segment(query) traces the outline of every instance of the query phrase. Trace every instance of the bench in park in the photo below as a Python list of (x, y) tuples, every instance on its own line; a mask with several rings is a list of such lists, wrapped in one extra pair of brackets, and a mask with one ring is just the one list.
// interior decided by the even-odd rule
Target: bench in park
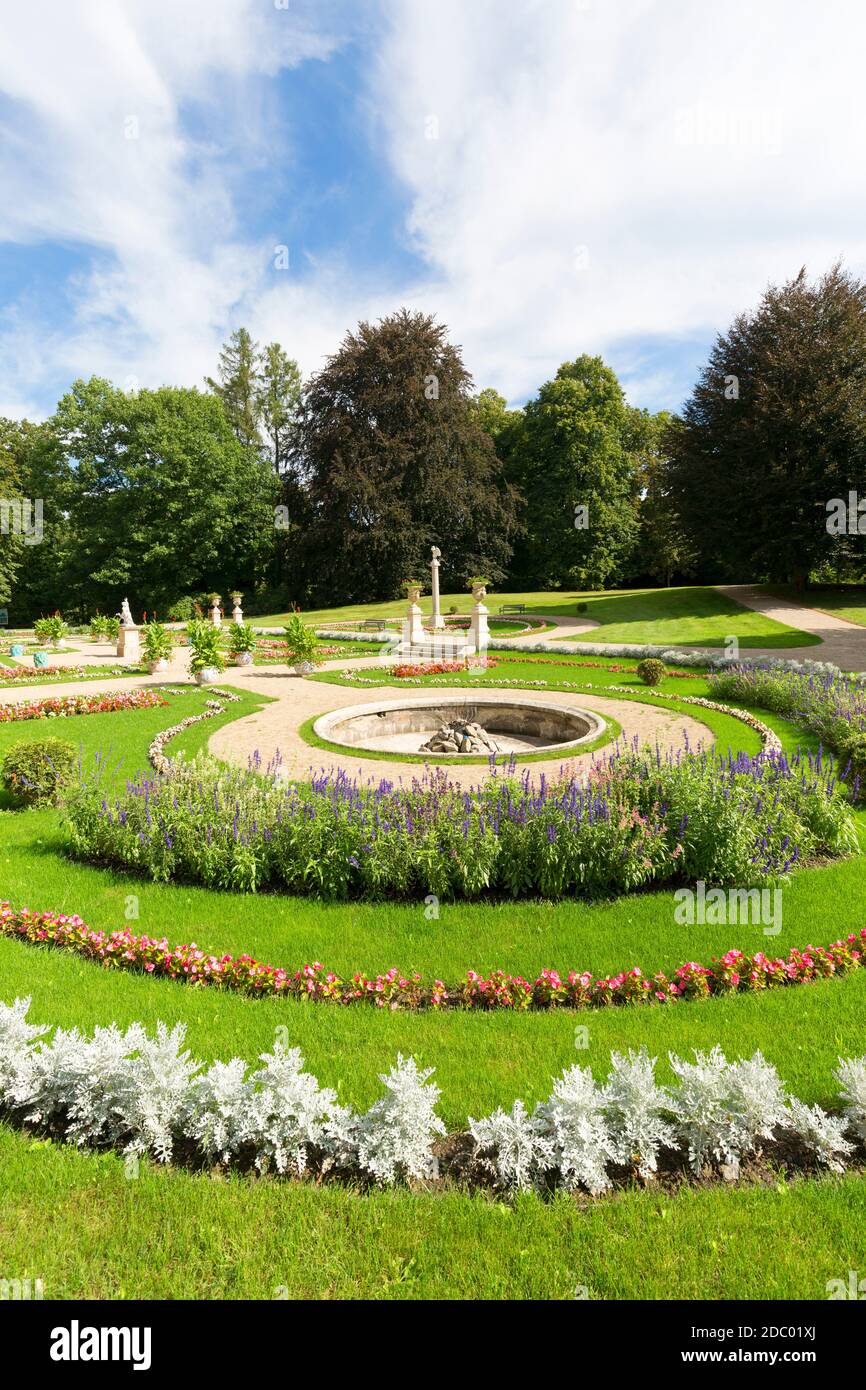
[(520, 603), (515, 604), (503, 604), (499, 606), (499, 614), (513, 613), (520, 614), (525, 614), (527, 605)]
[(370, 618), (362, 621), (362, 629), (380, 631), (385, 627), (384, 620)]

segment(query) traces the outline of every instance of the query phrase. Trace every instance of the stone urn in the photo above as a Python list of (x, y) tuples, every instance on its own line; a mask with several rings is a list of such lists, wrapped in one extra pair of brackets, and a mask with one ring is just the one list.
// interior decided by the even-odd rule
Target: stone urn
[(169, 663), (167, 659), (163, 657), (152, 661), (147, 661), (147, 668), (150, 674), (154, 674), (168, 670)]
[(253, 661), (253, 655), (251, 651), (241, 651), (234, 654), (234, 664), (239, 667), (244, 667), (252, 665)]
[(222, 674), (217, 667), (205, 667), (195, 673), (195, 681), (200, 686), (208, 685), (217, 683), (220, 679)]
[(407, 586), (407, 597), (409, 602), (413, 604), (417, 603), (419, 601), (421, 593), (421, 585), (419, 584)]
[(482, 583), (472, 584), (472, 595), (475, 602), (478, 603), (482, 602), (487, 595), (486, 584)]
[(243, 622), (243, 613), (241, 605), (243, 596), (241, 592), (237, 591), (233, 591), (230, 595), (233, 603), (232, 618), (234, 622), (239, 624)]

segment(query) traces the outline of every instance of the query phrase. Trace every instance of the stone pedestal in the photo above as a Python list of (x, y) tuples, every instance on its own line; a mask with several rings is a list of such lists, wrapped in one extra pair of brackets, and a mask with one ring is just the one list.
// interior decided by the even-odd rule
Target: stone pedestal
[(139, 664), (141, 659), (140, 629), (136, 626), (122, 626), (119, 632), (116, 650), (117, 656), (127, 659), (130, 664)]
[(483, 655), (486, 651), (489, 638), (488, 618), (489, 610), (479, 599), (473, 606), (470, 629), (470, 644), (474, 649), (475, 655)]
[(210, 612), (211, 623), (216, 628), (221, 628), (222, 615), (218, 604), (214, 604)]
[(243, 624), (243, 612), (239, 602), (234, 607), (232, 613), (232, 621), (238, 624)]
[(425, 643), (425, 635), (423, 627), (423, 617), (420, 605), (416, 601), (411, 601), (408, 610), (408, 641), (410, 646), (418, 645)]

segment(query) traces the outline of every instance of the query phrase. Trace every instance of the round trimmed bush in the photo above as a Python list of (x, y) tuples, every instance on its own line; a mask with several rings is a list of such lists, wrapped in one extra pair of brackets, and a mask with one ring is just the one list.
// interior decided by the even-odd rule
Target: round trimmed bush
[(657, 686), (665, 675), (665, 664), (658, 658), (647, 658), (640, 661), (637, 666), (637, 674), (644, 683), (650, 686)]
[(2, 786), (18, 800), (29, 806), (55, 805), (60, 800), (65, 789), (74, 781), (77, 763), (77, 750), (71, 742), (53, 737), (46, 737), (38, 740), (18, 742), (9, 748), (2, 763)]

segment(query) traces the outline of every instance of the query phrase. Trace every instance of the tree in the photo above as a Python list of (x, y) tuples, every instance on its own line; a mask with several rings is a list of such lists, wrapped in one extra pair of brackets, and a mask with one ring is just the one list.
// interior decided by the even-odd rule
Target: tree
[(275, 472), (280, 477), (288, 470), (295, 450), (295, 440), (299, 419), (301, 396), (301, 375), (297, 362), (289, 358), (278, 342), (273, 342), (264, 348), (258, 358), (259, 371), (256, 403), (261, 427)]
[(841, 566), (864, 554), (863, 535), (828, 533), (828, 504), (862, 485), (866, 463), (866, 287), (836, 264), (814, 284), (808, 282), (805, 269), (780, 288), (770, 285), (753, 315), (741, 314), (717, 340), (683, 413), (682, 426), (671, 434), (671, 480), (679, 510), (704, 559), (716, 563), (731, 577), (793, 582), (802, 588), (810, 571), (830, 562)]
[(513, 569), (514, 579), (529, 588), (571, 587), (600, 588), (617, 580), (636, 545), (638, 485), (635, 456), (637, 444), (632, 416), (614, 372), (600, 358), (585, 356), (563, 364), (525, 409), (522, 430), (514, 454), (511, 476), (525, 495), (525, 533), (517, 549)]
[(7, 436), (13, 432), (15, 427), (13, 422), (2, 419), (0, 423), (0, 606), (6, 606), (10, 599), (21, 562), (24, 540), (19, 528), (23, 491), (22, 482), (14, 454), (7, 446)]
[(137, 608), (163, 610), (179, 596), (236, 587), (250, 593), (273, 550), (276, 485), (267, 463), (236, 438), (220, 400), (192, 389), (166, 387), (129, 394), (96, 377), (87, 382), (77, 381), (60, 402), (50, 424), (73, 473), (64, 522), (73, 541), (62, 576), (63, 609), (73, 607), (84, 616), (97, 606), (113, 613), (126, 592)]
[(239, 442), (248, 447), (259, 448), (261, 444), (259, 432), (260, 402), (259, 353), (256, 344), (247, 329), (241, 327), (233, 333), (220, 351), (218, 371), (219, 381), (206, 377), (206, 385), (222, 401), (226, 415)]
[[(0, 460), (5, 458), (6, 486), (18, 486), (20, 496), (29, 504), (30, 534), (25, 545), (22, 540), (6, 552), (15, 559), (11, 599), (16, 621), (26, 622), (37, 616), (48, 615), (63, 604), (63, 576), (67, 561), (74, 548), (74, 538), (68, 525), (67, 512), (74, 476), (49, 423), (3, 420), (0, 424)], [(4, 548), (11, 537), (0, 537), (0, 548)]]
[(671, 482), (667, 443), (677, 424), (669, 412), (663, 411), (651, 416), (647, 411), (634, 410), (633, 415), (638, 479), (640, 490), (638, 514), (640, 529), (636, 563), (640, 569), (669, 586), (675, 573), (683, 574), (691, 571), (697, 559), (697, 548), (689, 536), (678, 509)]
[(309, 384), (305, 394), (300, 450), (308, 489), (310, 519), (301, 541), (304, 572), (311, 597), (320, 602), (351, 602), (395, 597), (404, 578), (425, 575), (433, 543), (444, 551), (445, 582), (458, 589), (471, 574), (484, 574), (494, 583), (503, 578), (510, 555), (516, 500), (512, 489), (504, 482), (492, 441), (481, 426), (470, 394), (471, 380), (457, 348), (447, 342), (446, 329), (429, 316), (402, 310), (374, 325), (363, 321)]

